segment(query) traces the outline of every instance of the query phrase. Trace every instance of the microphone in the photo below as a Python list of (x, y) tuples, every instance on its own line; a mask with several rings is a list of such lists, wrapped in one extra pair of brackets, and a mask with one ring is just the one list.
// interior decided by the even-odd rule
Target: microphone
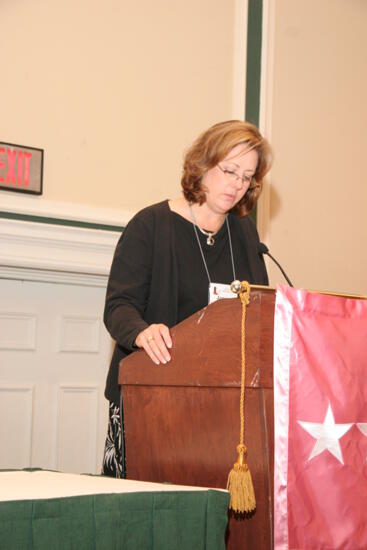
[(290, 287), (293, 287), (293, 285), (283, 269), (276, 259), (271, 255), (268, 248), (264, 243), (260, 242), (259, 241), (258, 248), (258, 252), (263, 255), (265, 254), (269, 256), (274, 262), (278, 267), (286, 280)]

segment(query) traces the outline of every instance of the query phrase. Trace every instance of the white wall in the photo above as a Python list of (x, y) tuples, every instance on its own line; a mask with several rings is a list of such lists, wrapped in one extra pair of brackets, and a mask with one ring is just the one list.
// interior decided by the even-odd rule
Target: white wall
[[(41, 209), (45, 201), (92, 207), (119, 209), (131, 211), (178, 193), (183, 152), (200, 131), (218, 121), (241, 115), (243, 98), (235, 98), (234, 85), (242, 89), (245, 55), (241, 50), (246, 37), (246, 2), (239, 0), (163, 0), (131, 2), (124, 0), (67, 0), (60, 2), (17, 0), (0, 4), (1, 25), (0, 46), (2, 62), (2, 77), (0, 111), (1, 140), (45, 149), (44, 194), (41, 198), (17, 197), (18, 203), (25, 200)], [(234, 75), (234, 63), (239, 63), (240, 68)], [(9, 199), (2, 193), (0, 200)]]
[[(296, 287), (347, 292), (367, 295), (367, 224), (366, 219), (367, 191), (364, 156), (367, 149), (367, 109), (366, 105), (367, 89), (366, 55), (367, 47), (367, 2), (355, 0), (283, 0), (276, 2), (269, 0), (266, 4), (267, 28), (267, 79), (262, 110), (264, 125), (273, 145), (275, 157), (269, 188), (264, 198), (260, 224), (261, 232), (273, 254), (284, 264)], [(276, 267), (270, 266), (272, 284), (283, 280)]]

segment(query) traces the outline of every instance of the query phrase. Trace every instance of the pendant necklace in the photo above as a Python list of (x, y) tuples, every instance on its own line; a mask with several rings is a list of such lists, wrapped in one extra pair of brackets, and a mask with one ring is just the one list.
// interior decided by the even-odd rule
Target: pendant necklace
[[(207, 245), (212, 246), (215, 242), (213, 237), (216, 233), (206, 232), (200, 228), (196, 221), (192, 208), (191, 204), (189, 204), (189, 208), (191, 216), (193, 220), (193, 225), (196, 237), (205, 269), (208, 277), (209, 285), (211, 285), (211, 280), (208, 268), (198, 234), (197, 226), (201, 232), (208, 237), (207, 240)], [(226, 222), (229, 241), (232, 270), (233, 274), (234, 282), (237, 282), (236, 277), (234, 262), (233, 251), (232, 246), (231, 235), (228, 220), (228, 215), (226, 215)]]
[(191, 216), (195, 226), (199, 229), (201, 233), (205, 235), (207, 237), (206, 241), (207, 245), (212, 246), (215, 244), (214, 234), (215, 236), (217, 232), (210, 232), (205, 230), (201, 228), (197, 221), (193, 211), (191, 203), (189, 203), (189, 208)]

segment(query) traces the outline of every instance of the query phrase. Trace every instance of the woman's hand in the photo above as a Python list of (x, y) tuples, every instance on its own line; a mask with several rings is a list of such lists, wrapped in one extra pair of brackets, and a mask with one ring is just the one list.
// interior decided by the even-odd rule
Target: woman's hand
[(139, 333), (136, 339), (135, 343), (139, 348), (143, 348), (155, 364), (158, 365), (161, 363), (166, 364), (171, 358), (168, 348), (172, 348), (172, 342), (169, 329), (165, 324), (152, 324)]

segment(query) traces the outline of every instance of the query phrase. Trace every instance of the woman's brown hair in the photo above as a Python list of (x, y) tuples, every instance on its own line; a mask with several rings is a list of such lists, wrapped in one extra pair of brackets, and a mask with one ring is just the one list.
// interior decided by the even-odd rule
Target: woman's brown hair
[(216, 124), (201, 134), (194, 142), (185, 155), (181, 183), (185, 199), (189, 202), (203, 204), (205, 200), (205, 193), (201, 186), (202, 177), (209, 170), (214, 167), (225, 158), (234, 147), (241, 144), (248, 146), (248, 150), (256, 150), (258, 154), (258, 162), (252, 183), (242, 199), (231, 210), (238, 215), (244, 215), (252, 210), (262, 190), (264, 177), (271, 167), (272, 156), (269, 144), (262, 136), (256, 126), (250, 123), (238, 120), (231, 120)]

